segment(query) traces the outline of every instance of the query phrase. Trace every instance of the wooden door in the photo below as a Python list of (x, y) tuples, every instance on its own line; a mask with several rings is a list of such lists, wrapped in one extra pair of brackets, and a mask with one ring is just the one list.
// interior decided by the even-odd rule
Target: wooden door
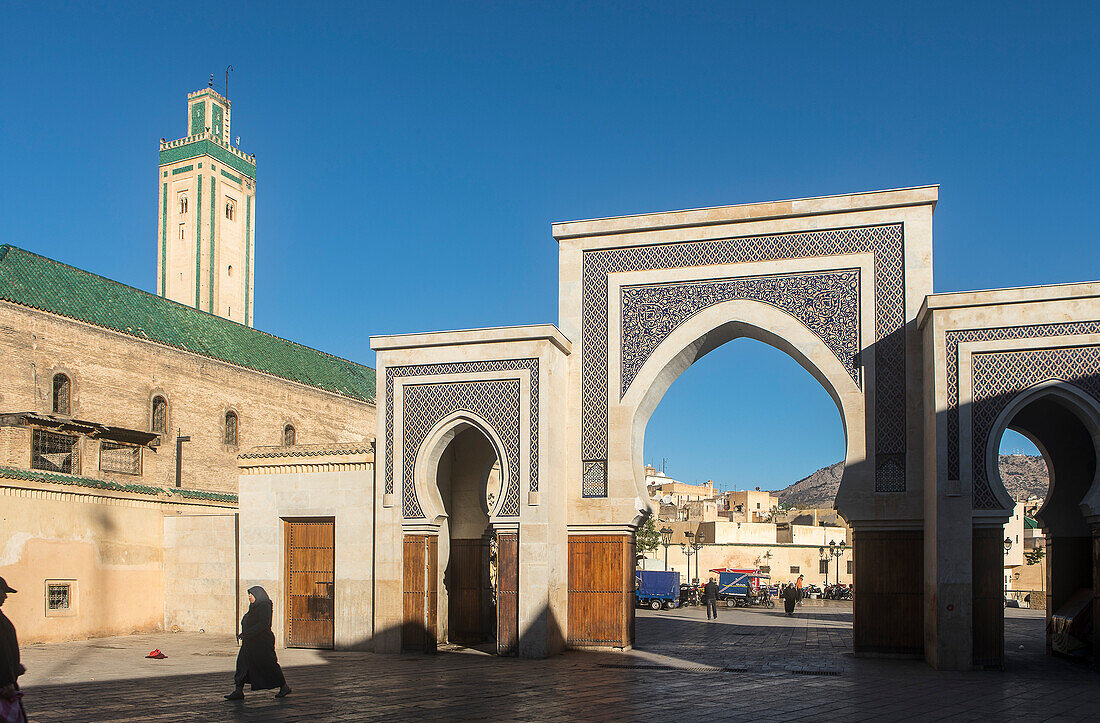
[(325, 519), (290, 520), (285, 523), (285, 558), (287, 647), (334, 648), (334, 519)]
[(630, 647), (634, 639), (634, 554), (633, 537), (629, 535), (580, 535), (569, 537), (568, 568), (569, 583), (568, 594), (568, 645), (575, 647)]
[(450, 544), (451, 549), (447, 573), (449, 596), (449, 633), (448, 637), (450, 642), (467, 644), (481, 642), (484, 638), (481, 603), (483, 595), (482, 566), (482, 539), (451, 539)]
[(519, 572), (518, 533), (502, 533), (497, 536), (498, 555), (497, 564), (497, 655), (515, 656), (518, 651), (518, 582)]
[(402, 650), (435, 652), (437, 637), (436, 633), (437, 617), (437, 566), (438, 552), (436, 536), (406, 535), (403, 541), (403, 605)]

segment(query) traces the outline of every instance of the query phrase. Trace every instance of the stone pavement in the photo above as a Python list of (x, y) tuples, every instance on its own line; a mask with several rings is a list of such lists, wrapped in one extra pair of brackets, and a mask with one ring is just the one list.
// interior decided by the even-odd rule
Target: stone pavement
[[(555, 720), (617, 720), (767, 718), (966, 720), (984, 719), (1069, 720), (1095, 719), (1100, 712), (1100, 677), (1090, 670), (1043, 656), (1043, 614), (1027, 610), (1006, 610), (1006, 671), (938, 674), (919, 661), (853, 658), (851, 654), (851, 604), (809, 602), (791, 619), (778, 610), (721, 610), (718, 622), (707, 622), (701, 608), (661, 612), (638, 611), (637, 650), (626, 653), (572, 652), (545, 660), (520, 660), (467, 652), (394, 656), (324, 651), (284, 650), (279, 655), (294, 693), (288, 699), (274, 700), (272, 691), (246, 692), (246, 701), (229, 704), (220, 697), (230, 690), (237, 645), (229, 638), (195, 634), (138, 635), (71, 643), (30, 646), (24, 649), (26, 702), (32, 721), (255, 721), (433, 719)], [(170, 656), (159, 662), (142, 657), (156, 647)]]

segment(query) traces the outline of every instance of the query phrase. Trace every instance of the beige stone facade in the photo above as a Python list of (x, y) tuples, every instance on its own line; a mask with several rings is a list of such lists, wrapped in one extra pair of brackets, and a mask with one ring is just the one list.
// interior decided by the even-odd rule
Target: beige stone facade
[[(0, 375), (0, 402), (4, 411), (52, 413), (52, 380), (56, 374), (65, 374), (71, 381), (70, 417), (139, 430), (152, 430), (153, 397), (162, 396), (167, 402), (167, 433), (159, 447), (141, 450), (140, 476), (100, 470), (100, 441), (83, 436), (76, 474), (128, 484), (175, 487), (175, 433), (191, 437), (183, 449), (182, 487), (234, 493), (237, 485), (237, 453), (257, 445), (281, 443), (286, 425), (293, 425), (298, 443), (358, 442), (373, 436), (376, 412), (373, 404), (151, 342), (0, 300), (0, 350), (9, 361)], [(0, 465), (30, 468), (30, 428), (0, 428)], [(225, 415), (234, 411), (239, 421), (237, 445), (225, 444)]]
[[(224, 539), (226, 525), (231, 534), (236, 507), (233, 503), (100, 490), (12, 477), (7, 474), (0, 476), (0, 575), (20, 592), (5, 603), (4, 612), (16, 622), (22, 644), (165, 630), (182, 621), (182, 629), (224, 633), (236, 630), (232, 604), (211, 606), (219, 594), (232, 587), (235, 576), (232, 537)], [(186, 517), (196, 534), (189, 539), (173, 535), (173, 528)], [(180, 557), (201, 551), (201, 564), (187, 569), (180, 565)], [(202, 574), (188, 582), (190, 589), (179, 584), (193, 574)], [(49, 589), (53, 586), (55, 609), (51, 609)], [(176, 543), (191, 546), (190, 550), (172, 549)]]

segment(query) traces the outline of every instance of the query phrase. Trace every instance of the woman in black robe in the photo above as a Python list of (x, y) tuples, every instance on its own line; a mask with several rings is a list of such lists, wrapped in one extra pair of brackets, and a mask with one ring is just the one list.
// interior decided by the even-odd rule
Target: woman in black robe
[(789, 585), (784, 588), (782, 595), (784, 602), (784, 608), (787, 616), (793, 616), (796, 601), (798, 600), (799, 594), (794, 585)]
[(272, 602), (264, 589), (260, 585), (247, 589), (250, 605), (241, 622), (241, 631), (237, 637), (243, 641), (238, 655), (234, 679), (235, 691), (224, 697), (228, 700), (239, 700), (244, 698), (243, 691), (245, 684), (251, 684), (252, 691), (279, 688), (276, 698), (283, 698), (292, 691), (287, 685), (275, 653), (275, 638), (271, 629), (272, 613)]

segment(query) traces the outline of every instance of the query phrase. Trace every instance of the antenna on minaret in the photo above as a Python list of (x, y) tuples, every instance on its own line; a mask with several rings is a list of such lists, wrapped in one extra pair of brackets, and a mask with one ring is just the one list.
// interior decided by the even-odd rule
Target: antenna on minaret
[(228, 90), (229, 76), (230, 72), (234, 70), (233, 65), (228, 65), (225, 72), (225, 96), (228, 100)]

